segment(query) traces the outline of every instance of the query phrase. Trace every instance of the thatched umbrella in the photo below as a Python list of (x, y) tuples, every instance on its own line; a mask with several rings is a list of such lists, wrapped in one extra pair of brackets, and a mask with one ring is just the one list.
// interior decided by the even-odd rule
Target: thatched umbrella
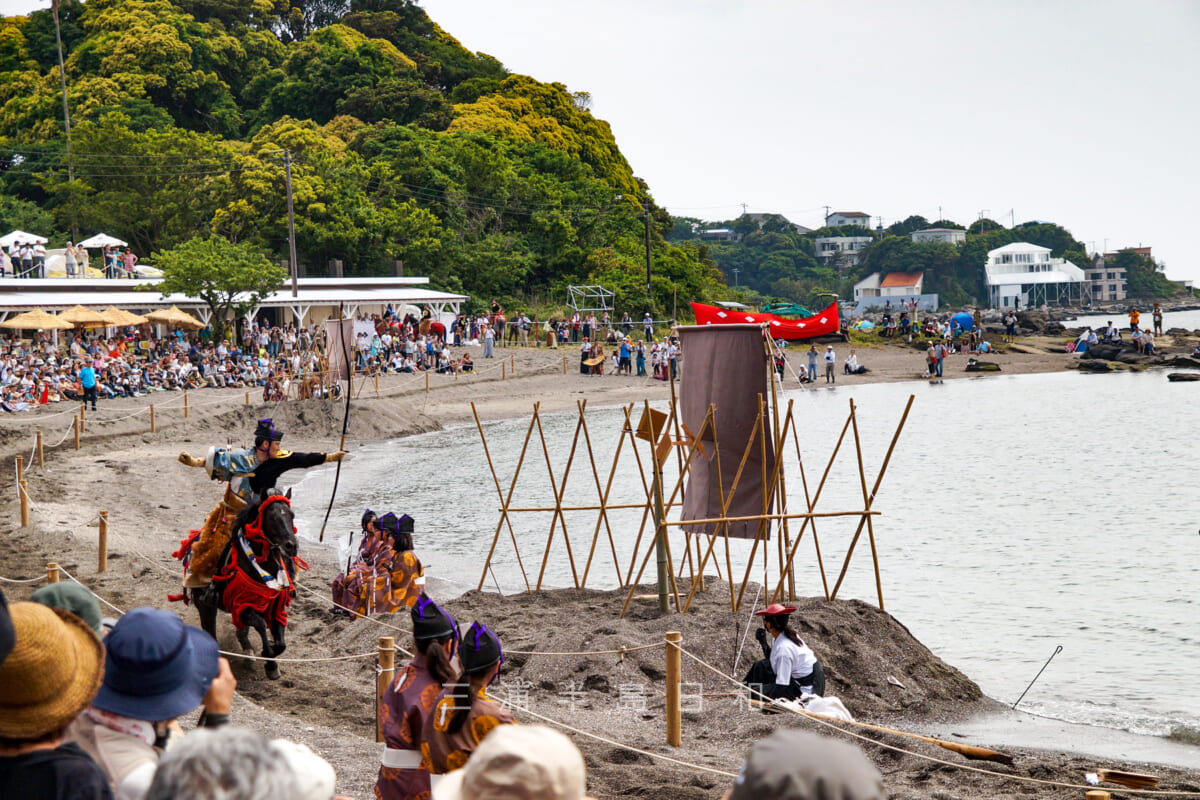
[(58, 315), (58, 319), (62, 320), (85, 327), (94, 327), (109, 324), (101, 313), (92, 309), (78, 305)]
[(110, 306), (101, 313), (101, 315), (107, 325), (120, 327), (134, 325), (140, 325), (148, 322), (147, 318), (119, 309), (114, 306)]
[(146, 315), (146, 319), (151, 322), (166, 325), (177, 328), (194, 329), (204, 328), (204, 323), (173, 305), (170, 309), (154, 311)]
[(73, 328), (73, 323), (63, 320), (59, 317), (48, 313), (39, 308), (19, 315), (3, 323), (0, 323), (0, 327), (17, 330), (67, 330)]

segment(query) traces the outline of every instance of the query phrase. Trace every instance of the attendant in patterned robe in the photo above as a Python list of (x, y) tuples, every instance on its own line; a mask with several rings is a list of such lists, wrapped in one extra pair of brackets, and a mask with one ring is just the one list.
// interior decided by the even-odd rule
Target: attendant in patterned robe
[(483, 623), (475, 622), (463, 637), (459, 651), (463, 672), (455, 683), (446, 685), (438, 697), (436, 705), (424, 723), (421, 746), (423, 765), (433, 777), (442, 775), (465, 766), (470, 755), (491, 731), (498, 726), (515, 722), (511, 713), (487, 696), (486, 689), (498, 675), (503, 661), (501, 645), (497, 637)]
[(450, 663), (456, 650), (458, 633), (454, 620), (423, 593), (411, 608), (416, 654), (407, 666), (398, 674), (385, 692), (381, 707), (382, 729), (386, 745), (375, 790), (376, 800), (429, 800), (432, 788), (430, 773), (422, 765), (421, 743), (426, 720), (432, 712), (444, 684), (453, 682), (456, 673)]
[(406, 514), (398, 518), (389, 512), (379, 520), (380, 533), (376, 535), (366, 533), (359, 552), (360, 560), (346, 573), (335, 579), (333, 587), (334, 602), (361, 615), (392, 613), (414, 605), (424, 586), (423, 568), (413, 549), (412, 534), (414, 526), (413, 519)]

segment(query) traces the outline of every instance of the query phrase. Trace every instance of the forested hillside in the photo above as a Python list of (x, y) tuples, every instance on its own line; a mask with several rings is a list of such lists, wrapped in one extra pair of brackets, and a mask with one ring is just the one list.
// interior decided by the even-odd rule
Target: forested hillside
[(260, 246), (277, 259), (286, 258), (285, 156), (291, 160), (299, 261), (310, 274), (323, 274), (330, 259), (342, 259), (347, 274), (382, 274), (401, 259), (411, 274), (429, 275), (435, 286), (487, 298), (553, 293), (571, 283), (600, 283), (617, 290), (622, 307), (636, 311), (645, 301), (643, 200), (651, 203), (655, 305), (667, 312), (676, 289), (680, 300), (713, 298), (725, 292), (720, 274), (695, 243), (669, 244), (663, 238), (672, 223), (624, 159), (607, 123), (590, 114), (588, 94), (509, 72), (497, 58), (468, 51), (411, 0), (62, 0), (59, 5), (71, 139), (68, 153), (54, 22), (50, 10), (0, 20), (0, 226), (57, 235), (57, 246), (73, 231), (113, 233), (145, 255), (209, 233)]

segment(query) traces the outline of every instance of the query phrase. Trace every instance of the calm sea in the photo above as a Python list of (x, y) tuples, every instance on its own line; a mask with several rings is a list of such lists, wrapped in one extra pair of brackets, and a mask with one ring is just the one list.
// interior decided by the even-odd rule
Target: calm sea
[[(1108, 321), (1112, 321), (1119, 327), (1127, 327), (1129, 319), (1127, 313), (1120, 313), (1115, 312), (1108, 314), (1082, 315), (1073, 320), (1064, 321), (1063, 324), (1068, 327), (1089, 327), (1098, 328), (1107, 326)], [(1190, 310), (1186, 311), (1168, 312), (1163, 313), (1163, 327), (1164, 331), (1174, 328), (1181, 328), (1191, 331), (1200, 330), (1200, 310)], [(1153, 324), (1150, 313), (1150, 306), (1138, 307), (1141, 314), (1140, 325), (1145, 326)]]
[[(875, 528), (886, 608), (937, 654), (965, 672), (995, 699), (1012, 704), (1059, 644), (1063, 648), (1020, 705), (1028, 710), (1074, 721), (1162, 736), (1178, 725), (1200, 730), (1200, 522), (1191, 471), (1195, 445), (1187, 410), (1200, 403), (1200, 383), (1169, 384), (1161, 371), (1134, 374), (993, 376), (935, 384), (903, 383), (791, 391), (808, 484), (815, 487), (846, 417), (851, 397), (858, 405), (868, 486), (872, 484), (909, 394), (917, 397), (876, 502)], [(345, 560), (345, 539), (364, 509), (405, 511), (417, 519), (417, 547), (430, 574), (474, 587), (497, 525), (499, 500), (474, 426), (362, 447), (344, 469), (331, 527)], [(863, 494), (849, 437), (816, 510), (861, 510)], [(484, 425), (506, 493), (528, 424), (527, 418)], [(535, 438), (514, 494), (514, 505), (538, 506), (552, 501), (540, 442)], [(603, 484), (624, 417), (619, 408), (589, 411), (588, 423)], [(331, 469), (304, 478), (298, 505), (302, 535), (315, 536), (331, 486)], [(550, 514), (515, 515), (525, 569), (535, 581)], [(512, 593), (524, 587), (512, 544), (505, 530), (484, 588)], [(575, 423), (574, 414), (552, 414), (542, 419), (555, 473), (563, 475)], [(827, 570), (835, 573), (855, 528), (854, 520), (821, 520), (818, 530)], [(864, 535), (840, 596), (876, 601), (875, 583)], [(581, 443), (567, 485), (564, 503), (594, 504), (598, 493)], [(627, 571), (641, 514), (613, 512), (613, 526), (621, 572)], [(597, 522), (594, 513), (574, 512), (566, 519), (580, 572)], [(635, 502), (644, 496), (627, 448), (609, 502)], [(810, 538), (798, 554), (797, 592), (822, 593)], [(603, 536), (588, 583), (597, 589), (618, 584), (610, 548)], [(559, 534), (545, 575), (548, 586), (570, 585), (571, 572)], [(744, 567), (749, 548), (737, 542), (732, 556)], [(793, 462), (788, 481), (795, 498), (800, 475)]]

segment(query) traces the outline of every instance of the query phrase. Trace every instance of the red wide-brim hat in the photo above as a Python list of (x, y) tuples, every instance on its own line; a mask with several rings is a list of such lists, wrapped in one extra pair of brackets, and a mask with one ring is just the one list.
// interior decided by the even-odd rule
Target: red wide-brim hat
[(774, 603), (769, 606), (753, 613), (756, 616), (767, 616), (788, 615), (797, 611), (797, 607), (793, 606), (785, 606), (778, 603)]

